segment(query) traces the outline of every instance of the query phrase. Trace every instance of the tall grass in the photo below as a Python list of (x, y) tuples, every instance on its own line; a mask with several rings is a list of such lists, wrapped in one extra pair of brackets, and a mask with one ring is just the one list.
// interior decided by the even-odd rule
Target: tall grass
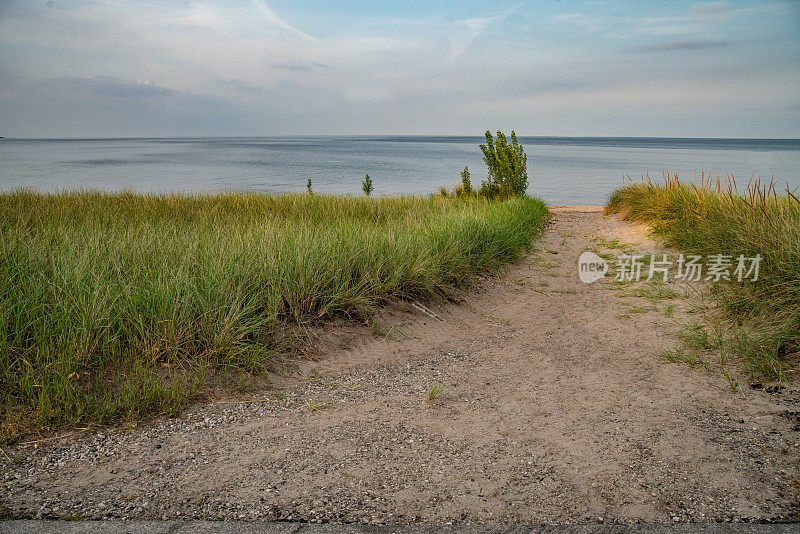
[(684, 184), (675, 176), (668, 176), (663, 184), (639, 183), (614, 192), (606, 208), (607, 213), (622, 213), (626, 219), (649, 222), (656, 232), (677, 248), (703, 255), (720, 254), (744, 255), (748, 257), (763, 256), (758, 281), (729, 282), (719, 285), (716, 292), (735, 325), (730, 344), (743, 358), (752, 374), (779, 377), (786, 362), (797, 358), (800, 347), (800, 200), (787, 188), (784, 194), (779, 194), (773, 183), (750, 182), (744, 191), (739, 192), (733, 177), (720, 178), (702, 175), (698, 185)]
[(414, 197), (372, 199), (318, 195), (286, 195), (230, 194), (199, 196), (80, 193), (44, 194), (22, 191), (0, 195), (0, 437), (7, 441), (36, 428), (109, 422), (124, 417), (134, 420), (153, 413), (176, 414), (208, 386), (212, 378), (265, 372), (291, 341), (287, 326), (332, 316), (358, 315), (388, 299), (433, 297), (468, 280), (474, 274), (512, 260), (528, 247), (547, 214), (546, 206), (538, 199), (516, 198), (504, 202)]

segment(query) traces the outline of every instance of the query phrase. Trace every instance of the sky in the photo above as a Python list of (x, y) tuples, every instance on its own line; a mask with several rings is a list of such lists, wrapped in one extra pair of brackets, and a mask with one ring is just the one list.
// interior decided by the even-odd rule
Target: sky
[(800, 1), (608, 2), (570, 0), (421, 2), (266, 0), (199, 1), (115, 0), (0, 0), (0, 135), (8, 137), (124, 137), (330, 135), (480, 135), (487, 129), (517, 130), (518, 135), (800, 138)]

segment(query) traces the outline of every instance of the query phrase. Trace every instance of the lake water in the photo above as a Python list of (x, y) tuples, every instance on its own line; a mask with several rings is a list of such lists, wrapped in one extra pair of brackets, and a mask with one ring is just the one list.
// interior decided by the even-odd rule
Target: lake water
[[(197, 192), (242, 191), (279, 192), (303, 191), (310, 176), (315, 191), (361, 195), (360, 185), (365, 173), (370, 173), (377, 194), (427, 194), (460, 181), (460, 171), (469, 164), (475, 186), (487, 175), (478, 144), (484, 140), (479, 137), (332, 137), (124, 139), (78, 139), (62, 140), (0, 139), (0, 190), (7, 191), (25, 187), (45, 191), (91, 189), (148, 192)], [(520, 139), (528, 156), (529, 191), (552, 204), (602, 204), (627, 175), (636, 181), (644, 175), (659, 179), (664, 172), (678, 172), (687, 180), (704, 171), (724, 175), (732, 172), (741, 186), (752, 176), (800, 187), (800, 140), (694, 139), (656, 138), (573, 138), (533, 137)]]

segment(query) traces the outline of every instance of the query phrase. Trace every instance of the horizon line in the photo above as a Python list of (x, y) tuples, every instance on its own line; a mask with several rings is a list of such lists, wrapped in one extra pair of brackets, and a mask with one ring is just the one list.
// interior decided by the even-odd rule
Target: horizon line
[[(256, 138), (264, 139), (269, 138), (275, 139), (329, 137), (354, 138), (475, 138), (483, 139), (483, 135), (445, 134), (287, 134), (282, 135), (186, 135), (164, 136), (76, 136), (26, 137), (0, 136), (0, 140), (30, 141), (49, 140), (77, 141), (84, 140), (143, 140), (152, 139), (159, 140), (182, 139), (233, 139)], [(581, 136), (571, 135), (518, 135), (519, 138), (536, 139), (570, 139), (643, 140), (736, 140), (759, 141), (800, 141), (800, 137), (704, 137), (666, 136), (628, 136), (608, 135), (604, 136), (596, 135)]]

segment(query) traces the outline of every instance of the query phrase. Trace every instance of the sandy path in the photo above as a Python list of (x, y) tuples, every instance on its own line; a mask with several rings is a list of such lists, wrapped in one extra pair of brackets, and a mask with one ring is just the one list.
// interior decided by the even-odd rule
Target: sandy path
[[(403, 304), (380, 313), (374, 328), (332, 325), (318, 333), (316, 353), (326, 357), (301, 364), (302, 376), (282, 380), (271, 394), (275, 402), (221, 404), (195, 408), (183, 417), (126, 432), (118, 430), (8, 450), (15, 462), (0, 457), (4, 504), (14, 515), (152, 518), (257, 518), (399, 523), (416, 522), (563, 523), (567, 522), (694, 521), (799, 518), (798, 426), (785, 412), (798, 413), (797, 390), (770, 394), (745, 387), (735, 393), (718, 374), (662, 361), (660, 351), (677, 343), (673, 321), (687, 318), (683, 301), (657, 302), (627, 295), (608, 280), (585, 286), (576, 278), (578, 254), (595, 246), (599, 237), (638, 243), (639, 250), (658, 251), (642, 228), (598, 213), (564, 208), (536, 245), (539, 250), (498, 278), (486, 280), (459, 305), (430, 306), (437, 320)], [(436, 382), (447, 390), (432, 402), (427, 393)], [(675, 305), (675, 319), (665, 317), (667, 305)]]

